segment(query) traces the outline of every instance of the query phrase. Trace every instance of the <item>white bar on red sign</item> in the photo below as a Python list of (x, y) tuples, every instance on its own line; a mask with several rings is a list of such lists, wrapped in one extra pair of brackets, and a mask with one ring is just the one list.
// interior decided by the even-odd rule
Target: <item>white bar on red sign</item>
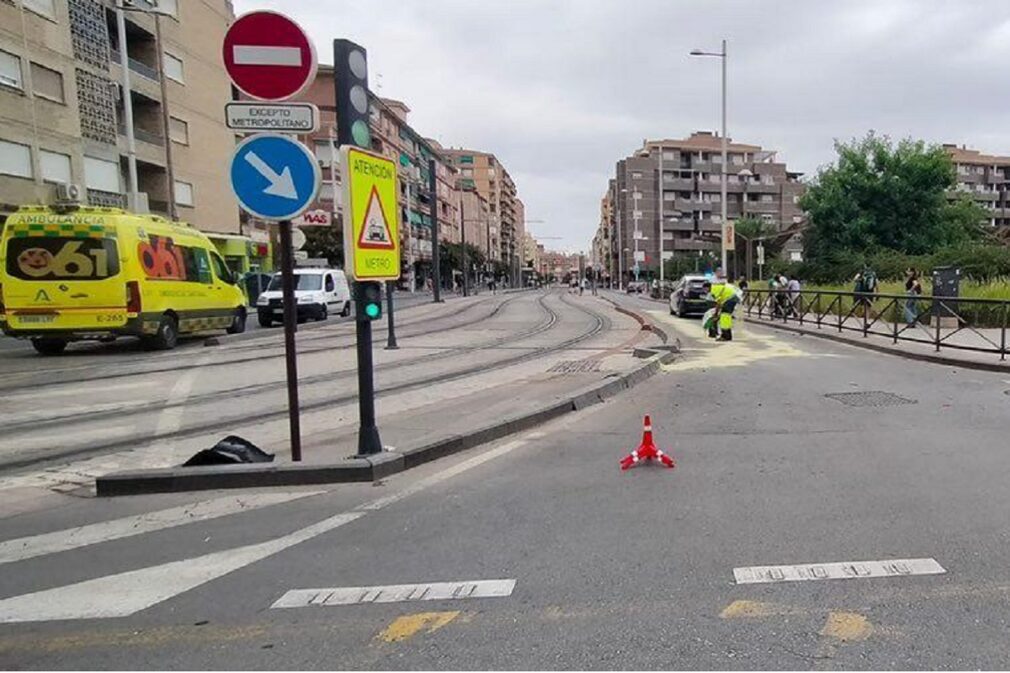
[(822, 580), (831, 579), (852, 579), (937, 574), (943, 574), (947, 571), (933, 558), (908, 559), (804, 564), (772, 566), (758, 566), (734, 568), (734, 577), (737, 584)]
[(232, 48), (235, 65), (260, 66), (285, 66), (300, 67), (302, 63), (301, 50), (297, 47), (261, 46), (249, 46), (237, 45)]

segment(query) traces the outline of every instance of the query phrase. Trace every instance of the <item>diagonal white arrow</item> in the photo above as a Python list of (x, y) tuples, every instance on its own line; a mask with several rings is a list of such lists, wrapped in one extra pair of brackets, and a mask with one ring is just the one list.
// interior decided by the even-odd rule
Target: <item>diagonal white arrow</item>
[(275, 171), (254, 152), (250, 151), (245, 156), (245, 160), (271, 183), (264, 189), (264, 193), (288, 199), (296, 200), (299, 198), (291, 174), (290, 167), (285, 166), (280, 174)]

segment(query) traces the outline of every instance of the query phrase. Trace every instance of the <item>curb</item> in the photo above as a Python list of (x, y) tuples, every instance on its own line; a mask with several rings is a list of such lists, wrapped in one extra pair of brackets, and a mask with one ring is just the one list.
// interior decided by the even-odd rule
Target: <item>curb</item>
[(604, 383), (598, 383), (537, 410), (513, 416), (463, 435), (453, 435), (425, 445), (363, 458), (353, 457), (341, 463), (320, 465), (290, 464), (248, 464), (213, 466), (161, 468), (114, 473), (96, 478), (96, 492), (99, 497), (238, 488), (313, 485), (325, 483), (372, 482), (419, 465), (530, 429), (571, 412), (576, 412), (602, 402), (648, 379), (676, 358), (676, 352), (654, 351), (644, 365)]
[(911, 352), (891, 346), (860, 341), (840, 335), (820, 330), (812, 330), (786, 324), (780, 324), (744, 316), (746, 322), (805, 336), (812, 336), (855, 347), (912, 360), (962, 368), (985, 371), (1006, 373), (1010, 372), (1010, 365), (971, 361), (939, 355)]
[(654, 323), (648, 321), (642, 316), (629, 309), (624, 308), (613, 300), (607, 297), (600, 297), (605, 301), (611, 304), (617, 312), (627, 315), (635, 319), (640, 325), (642, 330), (647, 331), (651, 331), (659, 336), (661, 340), (664, 344), (668, 343), (669, 337), (666, 331)]

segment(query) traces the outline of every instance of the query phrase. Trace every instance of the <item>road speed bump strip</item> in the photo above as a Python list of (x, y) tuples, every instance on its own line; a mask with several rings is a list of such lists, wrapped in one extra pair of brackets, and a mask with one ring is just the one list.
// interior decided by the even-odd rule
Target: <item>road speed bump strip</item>
[(414, 601), (451, 600), (474, 598), (509, 597), (517, 584), (515, 579), (487, 580), (376, 586), (309, 589), (290, 590), (270, 606), (273, 608), (295, 608), (315, 606), (341, 606), (372, 603), (388, 603)]
[(836, 579), (852, 579), (882, 577), (894, 577), (918, 575), (943, 574), (947, 571), (932, 558), (826, 563), (770, 566), (757, 566), (733, 568), (736, 584), (767, 583)]

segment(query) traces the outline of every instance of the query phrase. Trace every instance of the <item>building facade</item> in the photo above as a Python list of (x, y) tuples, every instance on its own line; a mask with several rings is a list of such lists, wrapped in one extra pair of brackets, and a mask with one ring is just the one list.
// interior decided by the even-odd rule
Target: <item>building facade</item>
[(1010, 240), (1010, 198), (1008, 198), (1008, 185), (1010, 185), (1010, 157), (984, 154), (982, 152), (953, 144), (944, 144), (943, 148), (950, 157), (955, 167), (957, 182), (955, 189), (950, 195), (951, 199), (961, 194), (967, 194), (979, 205), (987, 211), (988, 225), (996, 229), (997, 235), (1004, 240)]
[[(131, 101), (139, 199), (134, 208), (183, 220), (209, 233), (240, 234), (238, 210), (230, 191), (227, 164), (236, 136), (224, 126), (223, 108), (232, 97), (230, 82), (220, 63), (220, 45), (234, 15), (230, 0), (160, 0), (156, 17), (153, 2), (134, 0), (124, 12), (126, 45), (119, 45), (117, 18), (113, 0), (17, 0), (0, 3), (0, 219), (25, 203), (53, 203), (59, 183), (79, 185), (88, 204), (127, 207), (129, 189), (129, 146), (125, 116), (125, 95)], [(130, 92), (124, 93), (119, 50), (125, 50), (129, 66)]]
[[(657, 273), (660, 262), (676, 255), (720, 250), (721, 244), (721, 138), (712, 132), (694, 132), (689, 138), (648, 141), (632, 155), (617, 162), (615, 176), (604, 197), (607, 213), (601, 205), (601, 221), (611, 218), (611, 268), (623, 266), (624, 280), (634, 279), (636, 264), (640, 275)], [(732, 221), (747, 217), (759, 217), (780, 232), (799, 227), (804, 220), (799, 201), (804, 189), (800, 173), (789, 171), (784, 163), (777, 160), (776, 152), (757, 146), (730, 141), (727, 154), (727, 217)]]
[(496, 254), (493, 260), (503, 262), (509, 269), (513, 269), (514, 278), (518, 280), (518, 270), (522, 263), (522, 248), (525, 229), (525, 209), (518, 196), (515, 184), (507, 170), (493, 154), (469, 149), (451, 148), (446, 150), (446, 155), (459, 172), (461, 184), (466, 188), (474, 188), (487, 201), (492, 222), (493, 235), (491, 245)]

